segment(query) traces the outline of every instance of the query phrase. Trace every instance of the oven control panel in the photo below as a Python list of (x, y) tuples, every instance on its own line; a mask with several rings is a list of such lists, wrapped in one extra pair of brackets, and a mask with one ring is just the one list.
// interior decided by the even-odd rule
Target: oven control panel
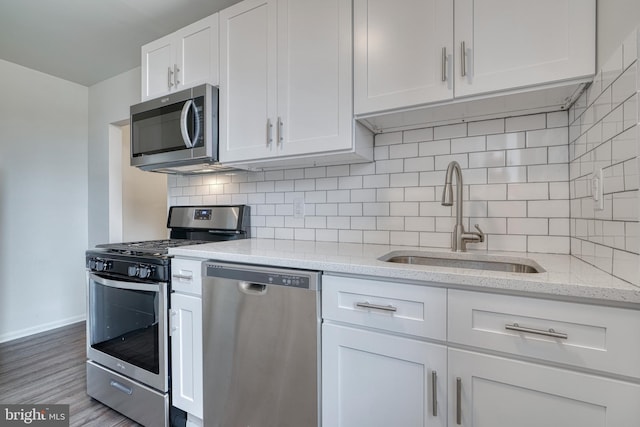
[(86, 266), (89, 271), (111, 277), (115, 280), (129, 279), (130, 280), (138, 280), (158, 282), (167, 282), (169, 279), (169, 264), (167, 258), (165, 263), (154, 264), (150, 258), (142, 259), (135, 259), (135, 257), (125, 255), (105, 254), (87, 254), (86, 261)]

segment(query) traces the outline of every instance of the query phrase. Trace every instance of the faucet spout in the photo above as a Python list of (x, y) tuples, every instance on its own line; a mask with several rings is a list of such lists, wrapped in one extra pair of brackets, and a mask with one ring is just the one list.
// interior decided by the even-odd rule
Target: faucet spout
[(444, 206), (451, 206), (454, 204), (453, 197), (453, 175), (455, 171), (456, 183), (456, 193), (455, 197), (456, 213), (456, 221), (452, 235), (452, 241), (451, 250), (458, 252), (466, 251), (466, 245), (467, 241), (476, 242), (484, 242), (484, 234), (476, 224), (476, 227), (479, 232), (465, 232), (464, 226), (462, 222), (463, 214), (463, 181), (461, 168), (458, 162), (453, 161), (448, 164), (445, 178), (445, 182), (441, 204)]

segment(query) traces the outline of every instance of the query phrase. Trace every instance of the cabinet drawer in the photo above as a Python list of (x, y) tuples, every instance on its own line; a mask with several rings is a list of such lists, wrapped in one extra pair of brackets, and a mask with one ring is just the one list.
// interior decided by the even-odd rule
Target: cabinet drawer
[(441, 340), (446, 340), (446, 289), (373, 280), (324, 275), (322, 289), (323, 319), (338, 321), (389, 331)]
[(196, 259), (173, 258), (171, 262), (171, 285), (173, 291), (187, 293), (195, 295), (201, 295), (202, 286), (201, 281), (202, 260)]
[(640, 334), (640, 311), (583, 304), (454, 290), (448, 290), (448, 342), (468, 345), (606, 372), (640, 378)]

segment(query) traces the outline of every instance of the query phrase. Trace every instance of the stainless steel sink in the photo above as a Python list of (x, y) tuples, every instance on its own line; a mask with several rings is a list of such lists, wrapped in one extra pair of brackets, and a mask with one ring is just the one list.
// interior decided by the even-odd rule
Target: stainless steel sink
[(460, 268), (517, 273), (540, 273), (545, 271), (542, 267), (535, 262), (527, 259), (484, 255), (467, 253), (462, 256), (455, 254), (451, 254), (415, 252), (407, 252), (397, 251), (385, 255), (379, 258), (379, 260), (392, 263), (455, 268)]

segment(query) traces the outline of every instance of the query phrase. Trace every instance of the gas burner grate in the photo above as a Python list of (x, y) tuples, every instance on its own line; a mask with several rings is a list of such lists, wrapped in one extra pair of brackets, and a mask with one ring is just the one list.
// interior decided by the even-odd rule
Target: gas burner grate
[(128, 254), (137, 255), (141, 254), (154, 255), (163, 255), (167, 254), (169, 248), (199, 244), (210, 243), (210, 242), (202, 240), (174, 239), (166, 239), (162, 240), (142, 241), (133, 242), (115, 243), (97, 245), (97, 247), (106, 249), (114, 253)]

